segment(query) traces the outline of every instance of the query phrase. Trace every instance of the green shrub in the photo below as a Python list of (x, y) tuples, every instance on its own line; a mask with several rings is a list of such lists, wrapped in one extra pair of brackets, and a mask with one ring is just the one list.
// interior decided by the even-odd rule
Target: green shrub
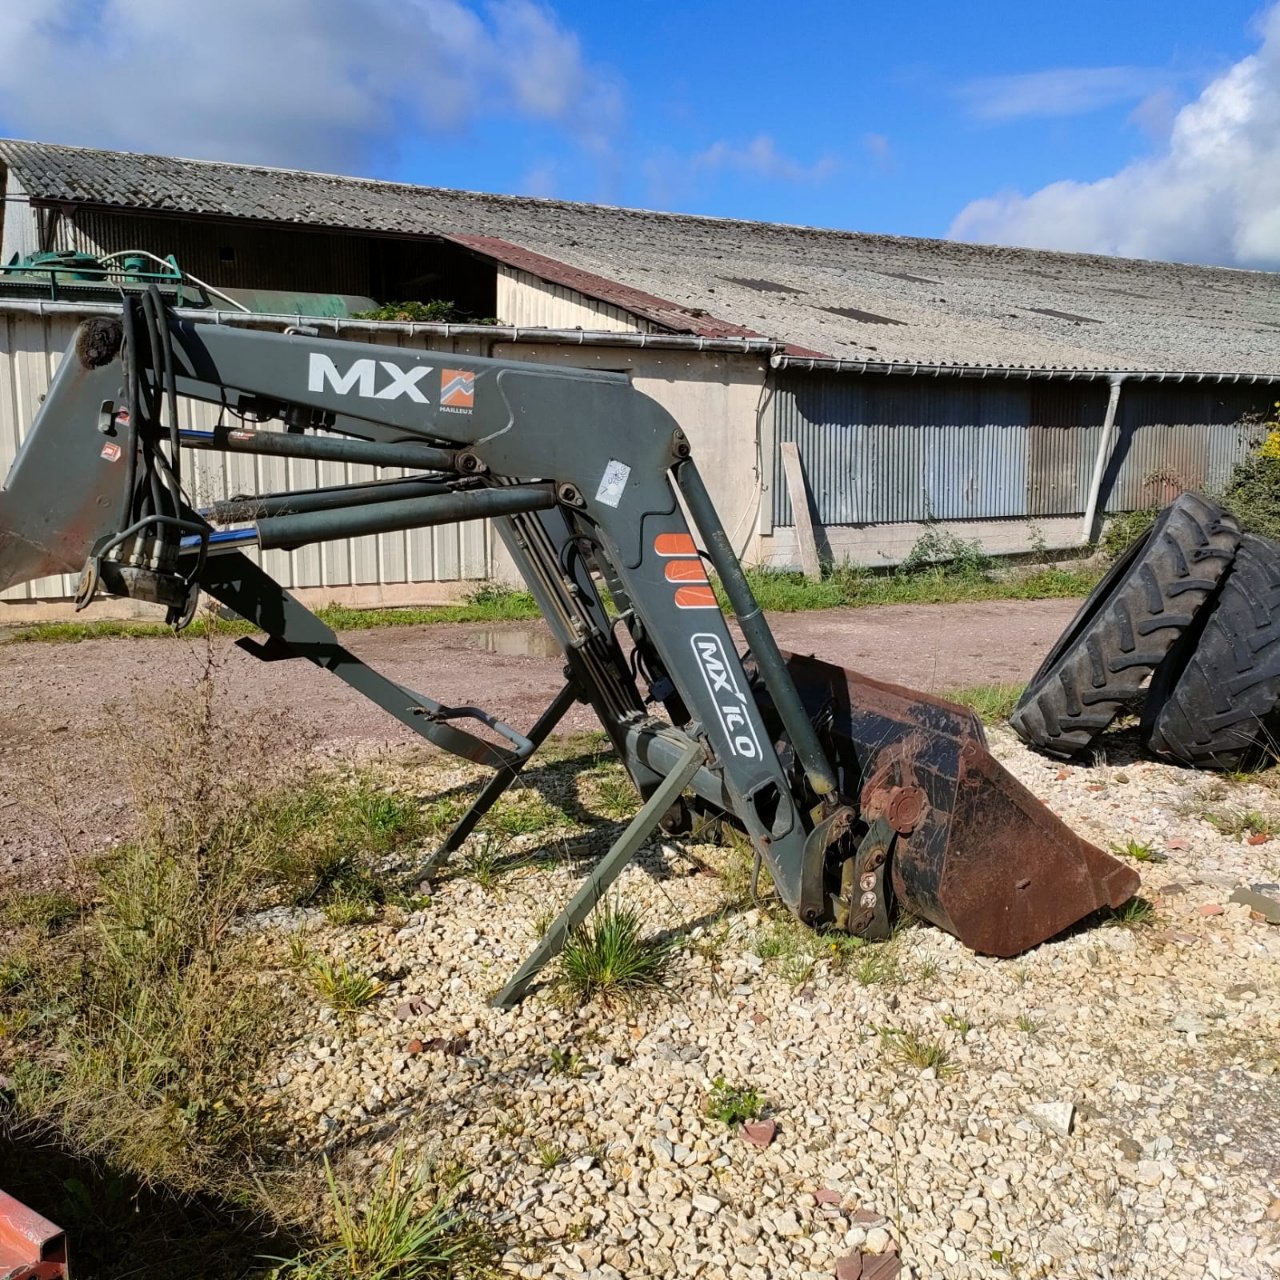
[(1098, 545), (1108, 560), (1113, 561), (1121, 557), (1130, 545), (1150, 529), (1159, 513), (1160, 508), (1152, 507), (1136, 511), (1112, 515), (1106, 523)]
[(1245, 531), (1271, 538), (1280, 538), (1280, 458), (1258, 452), (1236, 466), (1222, 496), (1223, 503), (1236, 517)]

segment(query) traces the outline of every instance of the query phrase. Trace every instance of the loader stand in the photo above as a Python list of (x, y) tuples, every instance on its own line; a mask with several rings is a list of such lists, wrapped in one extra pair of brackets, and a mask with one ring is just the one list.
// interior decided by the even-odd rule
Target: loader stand
[(464, 842), (484, 815), (514, 782), (526, 763), (556, 727), (580, 696), (576, 682), (571, 680), (565, 685), (528, 733), (529, 751), (517, 752), (517, 758), (494, 774), (467, 811), (454, 826), (437, 851), (422, 863), (410, 878), (413, 882), (429, 879)]
[(659, 784), (625, 830), (596, 865), (570, 902), (549, 928), (538, 945), (492, 1002), (495, 1007), (510, 1009), (522, 999), (529, 985), (544, 966), (562, 951), (571, 933), (582, 924), (647, 839), (702, 764), (705, 752), (700, 742), (691, 741), (672, 772)]

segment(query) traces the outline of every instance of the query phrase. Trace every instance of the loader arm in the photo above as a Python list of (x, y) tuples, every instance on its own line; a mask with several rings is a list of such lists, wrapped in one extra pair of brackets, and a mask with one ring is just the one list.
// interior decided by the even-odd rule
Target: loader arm
[[(677, 421), (622, 375), (324, 339), (310, 332), (278, 334), (179, 320), (154, 299), (125, 301), (121, 319), (86, 321), (71, 345), (0, 497), (0, 588), (40, 574), (84, 569), (79, 597), (86, 602), (99, 590), (161, 601), (181, 623), (201, 588), (260, 627), (269, 641), (246, 646), (262, 658), (304, 657), (334, 672), (437, 745), (495, 767), (495, 779), (440, 852), (448, 855), (577, 697), (591, 703), (646, 801), (640, 816), (551, 934), (553, 946), (583, 914), (658, 820), (679, 821), (688, 787), (696, 804), (727, 812), (747, 833), (788, 909), (810, 924), (828, 921), (875, 938), (886, 933), (893, 891), (931, 919), (997, 955), (1023, 950), (1105, 904), (1118, 905), (1137, 889), (1134, 874), (1072, 833), (1014, 784), (987, 754), (980, 727), (969, 712), (905, 690), (859, 710), (872, 683), (847, 673), (825, 685), (808, 667), (793, 675), (752, 595)], [(471, 518), (491, 518), (566, 655), (566, 686), (527, 736), (473, 707), (449, 708), (374, 674), (245, 553)], [(198, 511), (179, 473), (179, 447), (411, 467), (417, 474), (403, 480), (276, 495), (247, 495)], [(224, 406), (223, 424), (209, 433), (179, 429), (178, 396)], [(749, 670), (738, 656), (707, 573), (711, 563), (751, 648)], [(611, 593), (632, 648), (626, 657), (596, 584)], [(993, 816), (1007, 851), (981, 874)], [(984, 822), (970, 830), (952, 819), (972, 812), (976, 787)], [(947, 866), (968, 868), (956, 890)]]

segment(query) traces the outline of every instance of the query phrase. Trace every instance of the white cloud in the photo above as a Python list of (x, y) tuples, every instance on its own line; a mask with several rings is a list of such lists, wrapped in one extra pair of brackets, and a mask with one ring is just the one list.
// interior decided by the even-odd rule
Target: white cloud
[(961, 85), (959, 94), (973, 116), (982, 120), (995, 122), (1032, 117), (1058, 117), (1085, 114), (1119, 103), (1143, 99), (1167, 86), (1172, 78), (1168, 71), (1134, 66), (1114, 66), (1090, 68), (1060, 68), (1028, 73), (978, 78)]
[(835, 171), (839, 163), (828, 154), (807, 165), (779, 152), (772, 136), (760, 133), (745, 144), (737, 145), (721, 139), (704, 151), (694, 156), (691, 162), (693, 169), (729, 169), (770, 180), (798, 183), (821, 181)]
[(577, 37), (537, 0), (488, 0), (483, 9), (462, 0), (146, 0), (4, 0), (0, 7), (0, 120), (14, 134), (43, 140), (322, 169), (357, 169), (388, 150), (403, 131), (459, 131), (480, 117), (503, 114), (552, 122), (589, 148), (604, 150), (620, 116), (620, 95), (607, 74), (587, 63)]
[(892, 171), (894, 165), (894, 158), (890, 141), (886, 135), (874, 132), (869, 132), (863, 135), (863, 144), (877, 168), (884, 172)]
[(1164, 146), (1156, 154), (1130, 163), (1114, 175), (1094, 182), (1058, 181), (1027, 196), (1012, 190), (972, 202), (955, 219), (948, 235), (961, 240), (1274, 269), (1280, 267), (1280, 4), (1273, 5), (1261, 21), (1261, 46), (1210, 83), (1196, 100), (1178, 110)]

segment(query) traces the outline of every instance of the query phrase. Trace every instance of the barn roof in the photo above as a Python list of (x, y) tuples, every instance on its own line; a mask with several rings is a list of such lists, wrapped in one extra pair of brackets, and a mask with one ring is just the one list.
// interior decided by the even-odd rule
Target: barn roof
[(1280, 374), (1280, 274), (888, 236), (461, 191), (283, 169), (0, 140), (0, 156), (33, 201), (448, 239), (525, 271), (628, 309), (672, 331), (717, 336), (761, 334), (801, 351), (854, 361), (1066, 369), (1179, 370)]

